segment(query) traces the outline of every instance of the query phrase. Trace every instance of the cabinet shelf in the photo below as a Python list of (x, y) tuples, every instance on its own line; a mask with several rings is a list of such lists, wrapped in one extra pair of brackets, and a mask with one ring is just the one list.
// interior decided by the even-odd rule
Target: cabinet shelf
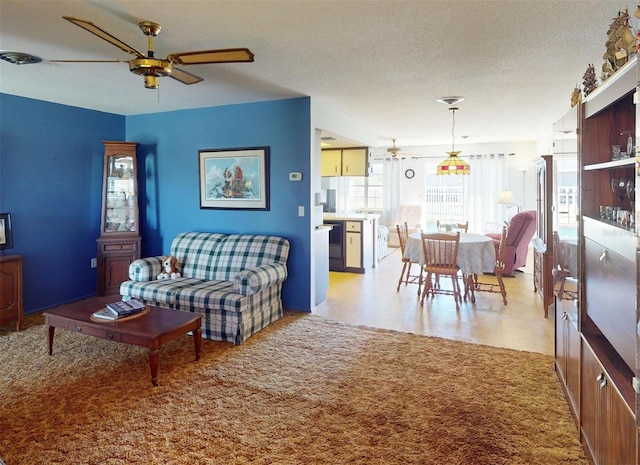
[(585, 217), (602, 224), (616, 228), (623, 231), (627, 231), (631, 233), (635, 233), (635, 225), (624, 225), (615, 221), (611, 220), (607, 220), (599, 218), (592, 218), (586, 214)]
[(631, 157), (625, 159), (609, 161), (605, 162), (586, 165), (582, 168), (586, 171), (616, 168), (631, 166), (635, 165), (638, 160), (638, 157)]

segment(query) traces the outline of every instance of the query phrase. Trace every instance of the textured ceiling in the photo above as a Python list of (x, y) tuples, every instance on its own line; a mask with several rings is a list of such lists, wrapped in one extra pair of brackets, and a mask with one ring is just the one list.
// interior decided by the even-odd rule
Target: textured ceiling
[[(43, 63), (19, 66), (0, 61), (0, 92), (126, 115), (304, 96), (310, 96), (349, 114), (375, 129), (383, 146), (396, 137), (398, 146), (450, 143), (451, 139), (451, 113), (435, 99), (449, 94), (467, 97), (456, 114), (456, 140), (476, 143), (521, 140), (535, 140), (549, 133), (552, 123), (570, 108), (570, 92), (580, 82), (589, 62), (600, 70), (608, 26), (621, 8), (629, 6), (634, 27), (637, 21), (633, 14), (636, 5), (620, 0), (483, 0), (271, 1), (110, 1), (0, 0), (0, 49), (27, 52), (43, 58)], [(189, 86), (169, 78), (161, 78), (159, 90), (145, 90), (142, 77), (131, 74), (126, 63), (49, 63), (51, 59), (129, 60), (132, 56), (61, 18), (65, 15), (89, 20), (135, 48), (146, 52), (146, 38), (137, 27), (137, 21), (150, 20), (162, 24), (161, 34), (153, 40), (157, 57), (164, 58), (168, 53), (219, 48), (248, 47), (255, 55), (255, 63), (184, 66), (185, 70), (204, 78), (204, 82)]]

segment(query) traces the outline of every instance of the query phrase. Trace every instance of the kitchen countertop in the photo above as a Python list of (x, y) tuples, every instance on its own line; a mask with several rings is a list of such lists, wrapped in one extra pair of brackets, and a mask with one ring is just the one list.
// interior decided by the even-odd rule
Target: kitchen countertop
[(363, 213), (323, 213), (323, 220), (350, 221), (364, 221), (377, 219), (381, 218), (379, 214)]

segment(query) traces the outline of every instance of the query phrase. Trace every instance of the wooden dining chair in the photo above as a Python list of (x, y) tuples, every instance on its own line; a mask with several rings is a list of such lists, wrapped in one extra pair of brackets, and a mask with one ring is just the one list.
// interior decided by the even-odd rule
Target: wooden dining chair
[[(449, 222), (445, 222), (441, 223), (438, 219), (437, 224), (437, 232), (461, 232), (468, 233), (468, 221), (464, 223)], [(434, 279), (434, 285), (439, 287), (439, 276), (435, 274)], [(464, 282), (464, 276), (460, 275), (459, 278)]]
[(497, 282), (489, 281), (490, 277), (484, 275), (482, 279), (479, 279), (477, 274), (466, 277), (465, 288), (465, 300), (469, 293), (471, 300), (475, 304), (475, 292), (478, 291), (482, 292), (499, 293), (502, 295), (504, 305), (507, 305), (507, 294), (502, 275), (505, 265), (504, 261), (505, 256), (507, 229), (504, 225), (501, 232), (500, 241), (494, 269), (494, 274)]
[[(397, 231), (401, 252), (401, 258), (403, 265), (401, 275), (397, 287), (398, 292), (402, 284), (418, 284), (417, 296), (420, 296), (422, 285), (422, 269), (419, 263), (405, 257), (405, 251), (408, 238), (409, 230), (407, 222), (403, 224), (396, 224)], [(419, 270), (419, 274), (412, 274), (412, 265), (417, 265)]]
[(467, 233), (469, 224), (468, 221), (464, 223), (457, 223), (457, 230), (461, 232)]
[(468, 231), (468, 221), (464, 223), (450, 222), (443, 222), (441, 223), (438, 219), (437, 223), (437, 231), (440, 232), (458, 232), (456, 231), (467, 233)]
[[(457, 259), (460, 236), (460, 231), (454, 235), (445, 233), (430, 233), (432, 234), (421, 233), (421, 237), (424, 259), (423, 271), (426, 276), (424, 280), (424, 288), (422, 293), (420, 305), (422, 306), (426, 297), (430, 295), (440, 294), (453, 295), (457, 311), (462, 298), (457, 276), (459, 269), (457, 263)], [(434, 284), (434, 276), (449, 276), (451, 279), (451, 289), (445, 288), (443, 286)]]
[(566, 291), (565, 288), (566, 279), (572, 276), (566, 263), (565, 256), (563, 252), (563, 246), (561, 242), (557, 231), (553, 231), (552, 235), (553, 239), (553, 262), (552, 277), (553, 288), (557, 298), (561, 300), (566, 299), (574, 299), (577, 297), (577, 293), (572, 291)]

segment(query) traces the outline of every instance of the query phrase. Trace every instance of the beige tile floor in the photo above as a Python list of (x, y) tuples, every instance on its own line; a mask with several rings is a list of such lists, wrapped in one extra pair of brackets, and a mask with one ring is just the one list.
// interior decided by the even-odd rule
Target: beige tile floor
[(417, 285), (404, 285), (396, 292), (397, 283), (402, 266), (398, 249), (381, 260), (377, 267), (362, 274), (330, 272), (330, 283), (326, 301), (317, 306), (312, 313), (316, 315), (351, 324), (370, 326), (487, 345), (548, 354), (553, 355), (553, 316), (550, 311), (549, 318), (545, 318), (541, 298), (533, 291), (532, 258), (530, 254), (522, 273), (516, 273), (514, 278), (504, 278), (508, 296), (508, 305), (503, 305), (501, 294), (485, 293), (476, 293), (476, 303), (462, 302), (460, 310), (456, 312), (452, 296), (436, 295), (421, 307), (417, 295)]

